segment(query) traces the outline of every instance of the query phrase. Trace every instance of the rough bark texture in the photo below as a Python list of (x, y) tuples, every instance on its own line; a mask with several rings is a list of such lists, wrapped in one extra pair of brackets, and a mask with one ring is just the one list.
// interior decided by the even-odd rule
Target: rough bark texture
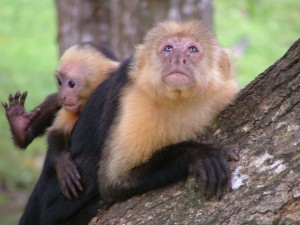
[(141, 42), (144, 35), (154, 24), (167, 18), (181, 20), (194, 19), (203, 20), (212, 31), (213, 27), (213, 6), (213, 0), (157, 0), (145, 0), (141, 1), (137, 0), (113, 0), (109, 1), (105, 0), (56, 0), (58, 23), (58, 39), (60, 54), (62, 54), (67, 48), (76, 43), (83, 41), (87, 41), (100, 42), (108, 45), (121, 57), (127, 56), (133, 52), (135, 45)]
[(221, 201), (214, 200), (210, 201), (203, 200), (197, 191), (195, 181), (191, 178), (169, 187), (147, 193), (143, 195), (134, 197), (125, 202), (116, 204), (107, 209), (99, 209), (99, 215), (92, 220), (90, 225), (111, 224), (203, 224), (228, 224), (232, 225), (243, 224), (300, 224), (300, 38), (281, 59), (259, 76), (241, 92), (235, 103), (229, 107), (222, 113), (213, 126), (206, 134), (198, 139), (210, 142), (218, 142), (226, 146), (230, 146), (239, 151), (240, 160), (231, 164), (233, 172), (233, 192), (227, 192)]

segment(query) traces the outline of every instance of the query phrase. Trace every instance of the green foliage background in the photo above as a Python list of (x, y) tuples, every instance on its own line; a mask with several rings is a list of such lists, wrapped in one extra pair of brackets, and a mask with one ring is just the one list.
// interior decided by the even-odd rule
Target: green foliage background
[[(57, 51), (55, 38), (56, 26), (56, 18), (54, 1), (48, 0), (17, 0), (13, 1), (7, 0), (0, 0), (0, 47), (1, 51), (0, 58), (0, 102), (7, 101), (9, 93), (13, 93), (18, 90), (23, 91), (27, 89), (29, 93), (26, 105), (26, 109), (31, 109), (42, 101), (46, 95), (56, 90), (53, 74), (57, 59)], [(27, 197), (39, 174), (46, 148), (45, 139), (38, 139), (25, 151), (17, 150), (13, 145), (10, 138), (10, 134), (4, 111), (1, 106), (0, 113), (0, 217), (0, 224), (7, 225), (16, 224), (21, 214), (22, 208), (27, 199)]]
[[(0, 102), (7, 101), (8, 95), (18, 90), (22, 91), (29, 90), (26, 106), (28, 111), (41, 102), (45, 96), (56, 90), (53, 76), (58, 57), (56, 38), (56, 15), (54, 1), (50, 0), (14, 0), (1, 0), (0, 5)], [(239, 83), (244, 86), (271, 65), (285, 53), (294, 41), (300, 37), (300, 0), (215, 0), (215, 30), (218, 38), (223, 46), (232, 48), (241, 41), (247, 43), (242, 55), (234, 60)], [(26, 151), (17, 151), (10, 140), (10, 133), (3, 109), (1, 108), (0, 120), (0, 224), (16, 224), (28, 196), (39, 174), (46, 148), (45, 139), (39, 139), (29, 146)]]

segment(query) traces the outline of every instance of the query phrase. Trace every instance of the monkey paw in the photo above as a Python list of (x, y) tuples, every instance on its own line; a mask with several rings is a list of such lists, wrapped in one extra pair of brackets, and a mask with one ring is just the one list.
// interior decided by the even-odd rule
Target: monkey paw
[(202, 193), (207, 199), (209, 199), (215, 196), (218, 200), (222, 198), (225, 187), (228, 187), (231, 191), (231, 173), (228, 161), (238, 160), (238, 156), (236, 152), (232, 149), (219, 149), (209, 145), (202, 145), (198, 146), (198, 150), (194, 152), (192, 158), (192, 162), (189, 169), (192, 174), (195, 174)]
[(38, 117), (40, 113), (40, 109), (38, 108), (32, 111), (26, 112), (24, 108), (24, 104), (27, 96), (27, 92), (21, 93), (18, 90), (14, 95), (12, 94), (9, 95), (9, 103), (3, 102), (2, 105), (4, 108), (6, 112), (6, 116), (9, 123), (13, 138), (14, 142), (17, 146), (21, 148), (25, 148), (26, 146), (27, 131), (34, 120)]
[(81, 182), (81, 177), (73, 160), (69, 151), (63, 151), (55, 161), (56, 169), (61, 190), (66, 197), (70, 199), (77, 198), (78, 198), (83, 189)]

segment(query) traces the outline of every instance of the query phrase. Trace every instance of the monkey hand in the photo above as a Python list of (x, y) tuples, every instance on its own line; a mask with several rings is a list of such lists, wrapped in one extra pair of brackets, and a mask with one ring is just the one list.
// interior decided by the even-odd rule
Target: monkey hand
[(3, 102), (2, 105), (4, 108), (6, 112), (6, 116), (9, 123), (13, 139), (14, 142), (16, 146), (22, 148), (26, 148), (27, 146), (27, 133), (29, 128), (32, 123), (40, 114), (40, 110), (41, 109), (37, 108), (32, 111), (26, 112), (24, 108), (24, 104), (27, 96), (27, 92), (21, 93), (18, 90), (14, 95), (12, 94), (9, 95), (9, 103)]
[(63, 151), (58, 158), (55, 163), (56, 167), (56, 170), (61, 190), (66, 197), (70, 199), (77, 198), (79, 197), (79, 192), (83, 192), (83, 188), (81, 182), (81, 177), (73, 160), (69, 151)]
[(226, 186), (231, 190), (231, 173), (228, 161), (238, 161), (238, 154), (232, 149), (227, 148), (223, 149), (219, 149), (209, 145), (204, 145), (202, 146), (198, 146), (202, 149), (197, 149), (197, 151), (193, 151), (190, 164), (189, 169), (192, 174), (196, 175), (197, 180), (202, 193), (205, 197), (205, 198), (209, 199), (215, 196), (219, 200), (223, 195), (224, 190)]

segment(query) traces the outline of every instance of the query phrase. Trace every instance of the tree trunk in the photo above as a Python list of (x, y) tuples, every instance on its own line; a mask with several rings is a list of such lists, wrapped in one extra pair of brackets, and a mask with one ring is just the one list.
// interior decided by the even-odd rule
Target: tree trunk
[(174, 185), (131, 198), (127, 201), (113, 205), (108, 209), (100, 209), (98, 216), (91, 221), (89, 225), (112, 224), (209, 224), (215, 225), (220, 224), (300, 224), (300, 38), (283, 57), (258, 77), (241, 92), (234, 104), (228, 107), (219, 117), (214, 125), (199, 140), (210, 142), (217, 142), (223, 145), (232, 147), (239, 152), (240, 160), (231, 164), (233, 172), (233, 191), (226, 193), (223, 199), (219, 201), (215, 200), (209, 201), (203, 200), (197, 191), (196, 184), (192, 178)]
[(57, 40), (59, 44), (60, 55), (73, 44), (85, 41), (101, 42), (109, 46), (121, 57), (127, 56), (132, 53), (136, 44), (141, 43), (144, 35), (154, 24), (167, 18), (184, 20), (191, 19), (203, 20), (212, 31), (213, 27), (212, 13), (213, 7), (213, 0), (191, 0), (187, 1), (183, 0), (145, 0), (141, 1), (137, 0), (113, 0), (109, 1), (105, 0), (56, 0), (58, 23), (58, 33)]

